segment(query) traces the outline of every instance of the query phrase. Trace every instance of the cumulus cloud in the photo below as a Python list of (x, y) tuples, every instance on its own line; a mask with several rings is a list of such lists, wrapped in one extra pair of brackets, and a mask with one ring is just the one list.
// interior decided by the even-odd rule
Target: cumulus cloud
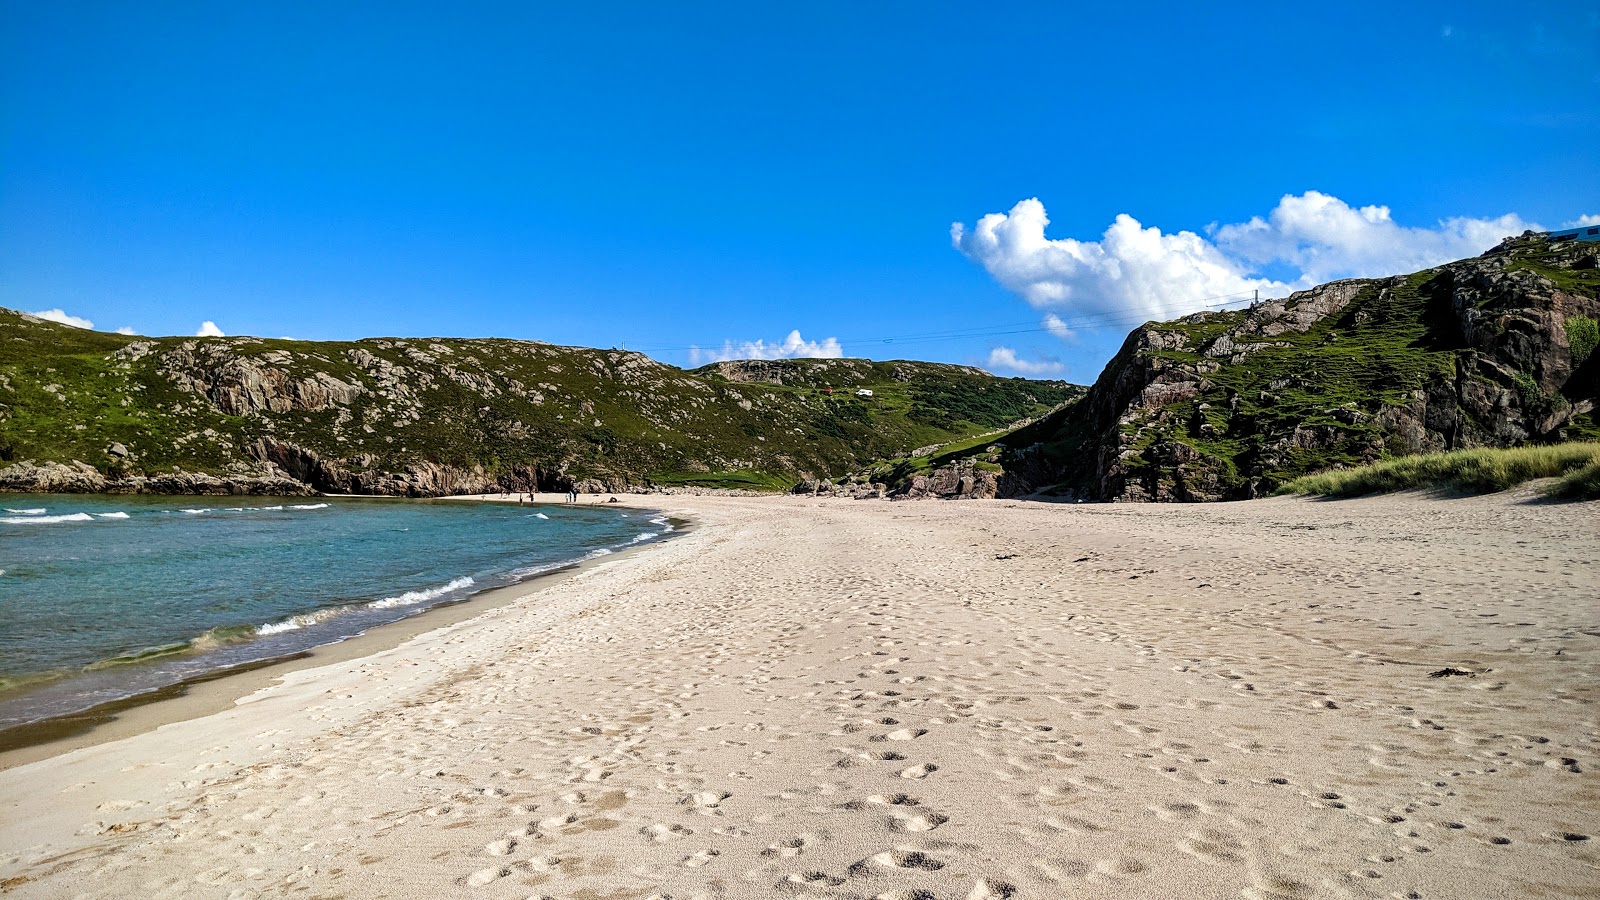
[(54, 308), (48, 310), (38, 311), (30, 314), (45, 320), (83, 329), (93, 329), (92, 321), (66, 313), (63, 309)]
[(1229, 258), (1207, 239), (1188, 231), (1165, 235), (1157, 228), (1146, 228), (1128, 214), (1119, 215), (1098, 242), (1045, 238), (1045, 229), (1049, 222), (1044, 206), (1037, 198), (1018, 202), (1009, 213), (986, 214), (970, 231), (960, 222), (951, 225), (953, 246), (986, 268), (1001, 285), (1018, 294), (1035, 307), (1068, 309), (1077, 314), (1116, 314), (1163, 319), (1193, 311), (1215, 296), (1255, 291), (1282, 291), (1285, 286), (1264, 277), (1250, 277), (1237, 260)]
[(115, 334), (131, 336), (137, 335), (137, 331), (130, 326), (124, 326), (116, 329)]
[(807, 341), (802, 338), (800, 331), (796, 328), (782, 342), (768, 343), (763, 340), (734, 342), (730, 340), (725, 342), (721, 348), (703, 349), (696, 346), (690, 349), (691, 364), (700, 365), (705, 363), (739, 359), (773, 359), (802, 357), (825, 358), (839, 358), (844, 356), (842, 347), (836, 337), (829, 337), (821, 341)]
[(221, 337), (226, 335), (213, 321), (207, 320), (200, 325), (194, 336), (209, 337)]
[[(1051, 239), (1044, 234), (1049, 221), (1044, 205), (1037, 198), (1020, 201), (1007, 213), (990, 213), (969, 228), (959, 221), (950, 227), (953, 246), (1039, 310), (1052, 310), (1041, 326), (1059, 337), (1084, 324), (1122, 325), (1170, 318), (1217, 305), (1222, 300), (1277, 295), (1337, 278), (1378, 276), (1407, 273), (1483, 252), (1507, 235), (1540, 227), (1511, 214), (1491, 219), (1451, 218), (1429, 228), (1400, 226), (1384, 206), (1352, 207), (1336, 197), (1311, 190), (1301, 195), (1287, 195), (1267, 214), (1242, 223), (1210, 226), (1205, 236), (1189, 231), (1165, 233), (1122, 213), (1097, 240)], [(1055, 310), (1072, 314), (1064, 320)]]
[(1001, 346), (992, 349), (984, 367), (991, 370), (1002, 369), (1026, 375), (1042, 375), (1057, 374), (1063, 371), (1065, 365), (1054, 359), (1030, 360), (1019, 357), (1013, 348)]
[(1053, 313), (1047, 313), (1041, 321), (1041, 326), (1051, 334), (1060, 339), (1066, 339), (1072, 336), (1072, 331), (1065, 321)]
[(1600, 225), (1600, 214), (1586, 214), (1580, 216), (1575, 220), (1564, 223), (1564, 227), (1568, 228), (1581, 227)]
[(1311, 190), (1300, 196), (1286, 195), (1265, 219), (1258, 216), (1244, 223), (1217, 227), (1212, 232), (1217, 245), (1230, 255), (1253, 264), (1285, 263), (1300, 271), (1303, 286), (1344, 277), (1368, 277), (1403, 274), (1478, 254), (1497, 244), (1503, 237), (1538, 227), (1511, 213), (1493, 219), (1455, 218), (1441, 220), (1434, 228), (1406, 227), (1394, 222), (1387, 206), (1352, 207), (1337, 197)]

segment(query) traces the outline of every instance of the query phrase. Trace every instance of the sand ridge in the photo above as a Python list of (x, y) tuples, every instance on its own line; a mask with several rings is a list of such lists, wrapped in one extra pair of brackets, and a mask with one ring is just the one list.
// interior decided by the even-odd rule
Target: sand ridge
[[(0, 883), (19, 896), (441, 896), (613, 898), (1394, 897), (1591, 896), (1600, 890), (1595, 689), (1600, 666), (1596, 506), (1526, 503), (1521, 495), (1441, 501), (1411, 495), (1334, 503), (1293, 500), (1183, 507), (649, 497), (644, 504), (689, 515), (706, 527), (380, 654), (299, 673), (226, 712), (0, 773)], [(1471, 674), (1430, 678), (1445, 666)]]

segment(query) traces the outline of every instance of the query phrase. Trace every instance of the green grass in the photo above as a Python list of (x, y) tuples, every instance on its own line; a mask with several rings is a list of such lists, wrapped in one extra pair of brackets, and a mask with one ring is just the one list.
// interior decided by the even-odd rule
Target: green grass
[(738, 489), (771, 492), (786, 492), (794, 484), (793, 479), (749, 470), (704, 473), (686, 472), (659, 473), (651, 476), (651, 480), (660, 486), (675, 487), (693, 487), (719, 489)]
[[(836, 477), (912, 447), (951, 442), (994, 430), (993, 417), (1040, 415), (1077, 387), (1064, 383), (997, 378), (966, 367), (911, 361), (785, 359), (762, 364), (765, 381), (732, 381), (713, 366), (689, 372), (624, 352), (496, 339), (396, 338), (322, 342), (245, 338), (146, 338), (100, 333), (32, 320), (0, 309), (0, 467), (15, 461), (83, 461), (111, 475), (184, 471), (217, 473), (255, 468), (249, 449), (264, 436), (294, 444), (362, 472), (399, 472), (423, 463), (482, 470), (491, 477), (568, 476), (639, 485), (642, 481), (775, 490), (788, 487), (802, 475)], [(325, 409), (254, 410), (244, 415), (225, 414), (217, 401), (240, 365), (269, 370), (275, 380), (314, 386), (329, 377), (360, 388), (350, 401)], [(133, 452), (126, 459), (107, 452), (115, 442)], [(121, 351), (138, 342), (149, 346), (143, 355)], [(854, 395), (863, 386), (873, 397)]]
[(1600, 323), (1595, 319), (1582, 316), (1573, 316), (1565, 320), (1564, 325), (1569, 344), (1573, 368), (1579, 367), (1589, 358), (1600, 343)]
[(1338, 469), (1305, 476), (1285, 484), (1277, 493), (1347, 497), (1425, 487), (1442, 487), (1477, 494), (1506, 490), (1533, 479), (1558, 477), (1562, 479), (1548, 490), (1551, 495), (1579, 499), (1600, 499), (1600, 443), (1572, 443), (1503, 449), (1484, 448), (1408, 456), (1350, 469)]

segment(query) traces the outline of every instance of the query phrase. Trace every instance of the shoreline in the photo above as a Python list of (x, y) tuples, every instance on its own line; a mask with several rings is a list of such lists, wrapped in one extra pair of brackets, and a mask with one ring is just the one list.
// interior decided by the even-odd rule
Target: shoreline
[(1600, 728), (1586, 712), (1600, 699), (1600, 642), (1592, 635), (1600, 557), (1592, 504), (1530, 505), (1516, 493), (1456, 499), (1397, 496), (1330, 502), (1285, 498), (1209, 506), (1060, 505), (999, 501), (875, 504), (795, 497), (756, 500), (686, 497), (653, 508), (704, 527), (496, 608), (367, 656), (295, 672), (223, 711), (0, 772), (0, 885), (17, 897), (388, 895), (595, 896), (1042, 898), (1156, 896), (1349, 897), (1588, 896), (1600, 858), (1594, 821)]
[[(307, 669), (359, 659), (395, 647), (428, 632), (461, 623), (567, 580), (577, 573), (672, 540), (695, 529), (695, 522), (661, 511), (672, 530), (649, 542), (622, 545), (601, 556), (574, 560), (514, 584), (489, 588), (456, 600), (436, 604), (416, 614), (336, 640), (281, 656), (248, 662), (191, 676), (155, 689), (101, 703), (88, 708), (0, 729), (0, 771), (155, 730), (165, 725), (211, 715), (234, 706), (241, 699), (280, 683), (286, 675)], [(465, 495), (424, 499), (506, 503), (496, 495)], [(538, 506), (558, 501), (541, 501)]]

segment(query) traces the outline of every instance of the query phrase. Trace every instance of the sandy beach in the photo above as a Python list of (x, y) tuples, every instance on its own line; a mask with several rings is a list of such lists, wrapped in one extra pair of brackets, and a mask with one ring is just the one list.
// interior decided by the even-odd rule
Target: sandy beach
[(1368, 897), (1575, 897), (1600, 895), (1600, 572), (1600, 507), (1538, 503), (1528, 491), (1464, 500), (1409, 495), (1336, 502), (1280, 499), (1208, 506), (1056, 505), (1002, 501), (895, 503), (790, 498), (622, 497), (694, 521), (687, 535), (528, 589), (527, 595), (367, 655), (291, 672), (228, 709), (0, 771), (0, 890), (21, 897), (350, 897), (761, 898)]

